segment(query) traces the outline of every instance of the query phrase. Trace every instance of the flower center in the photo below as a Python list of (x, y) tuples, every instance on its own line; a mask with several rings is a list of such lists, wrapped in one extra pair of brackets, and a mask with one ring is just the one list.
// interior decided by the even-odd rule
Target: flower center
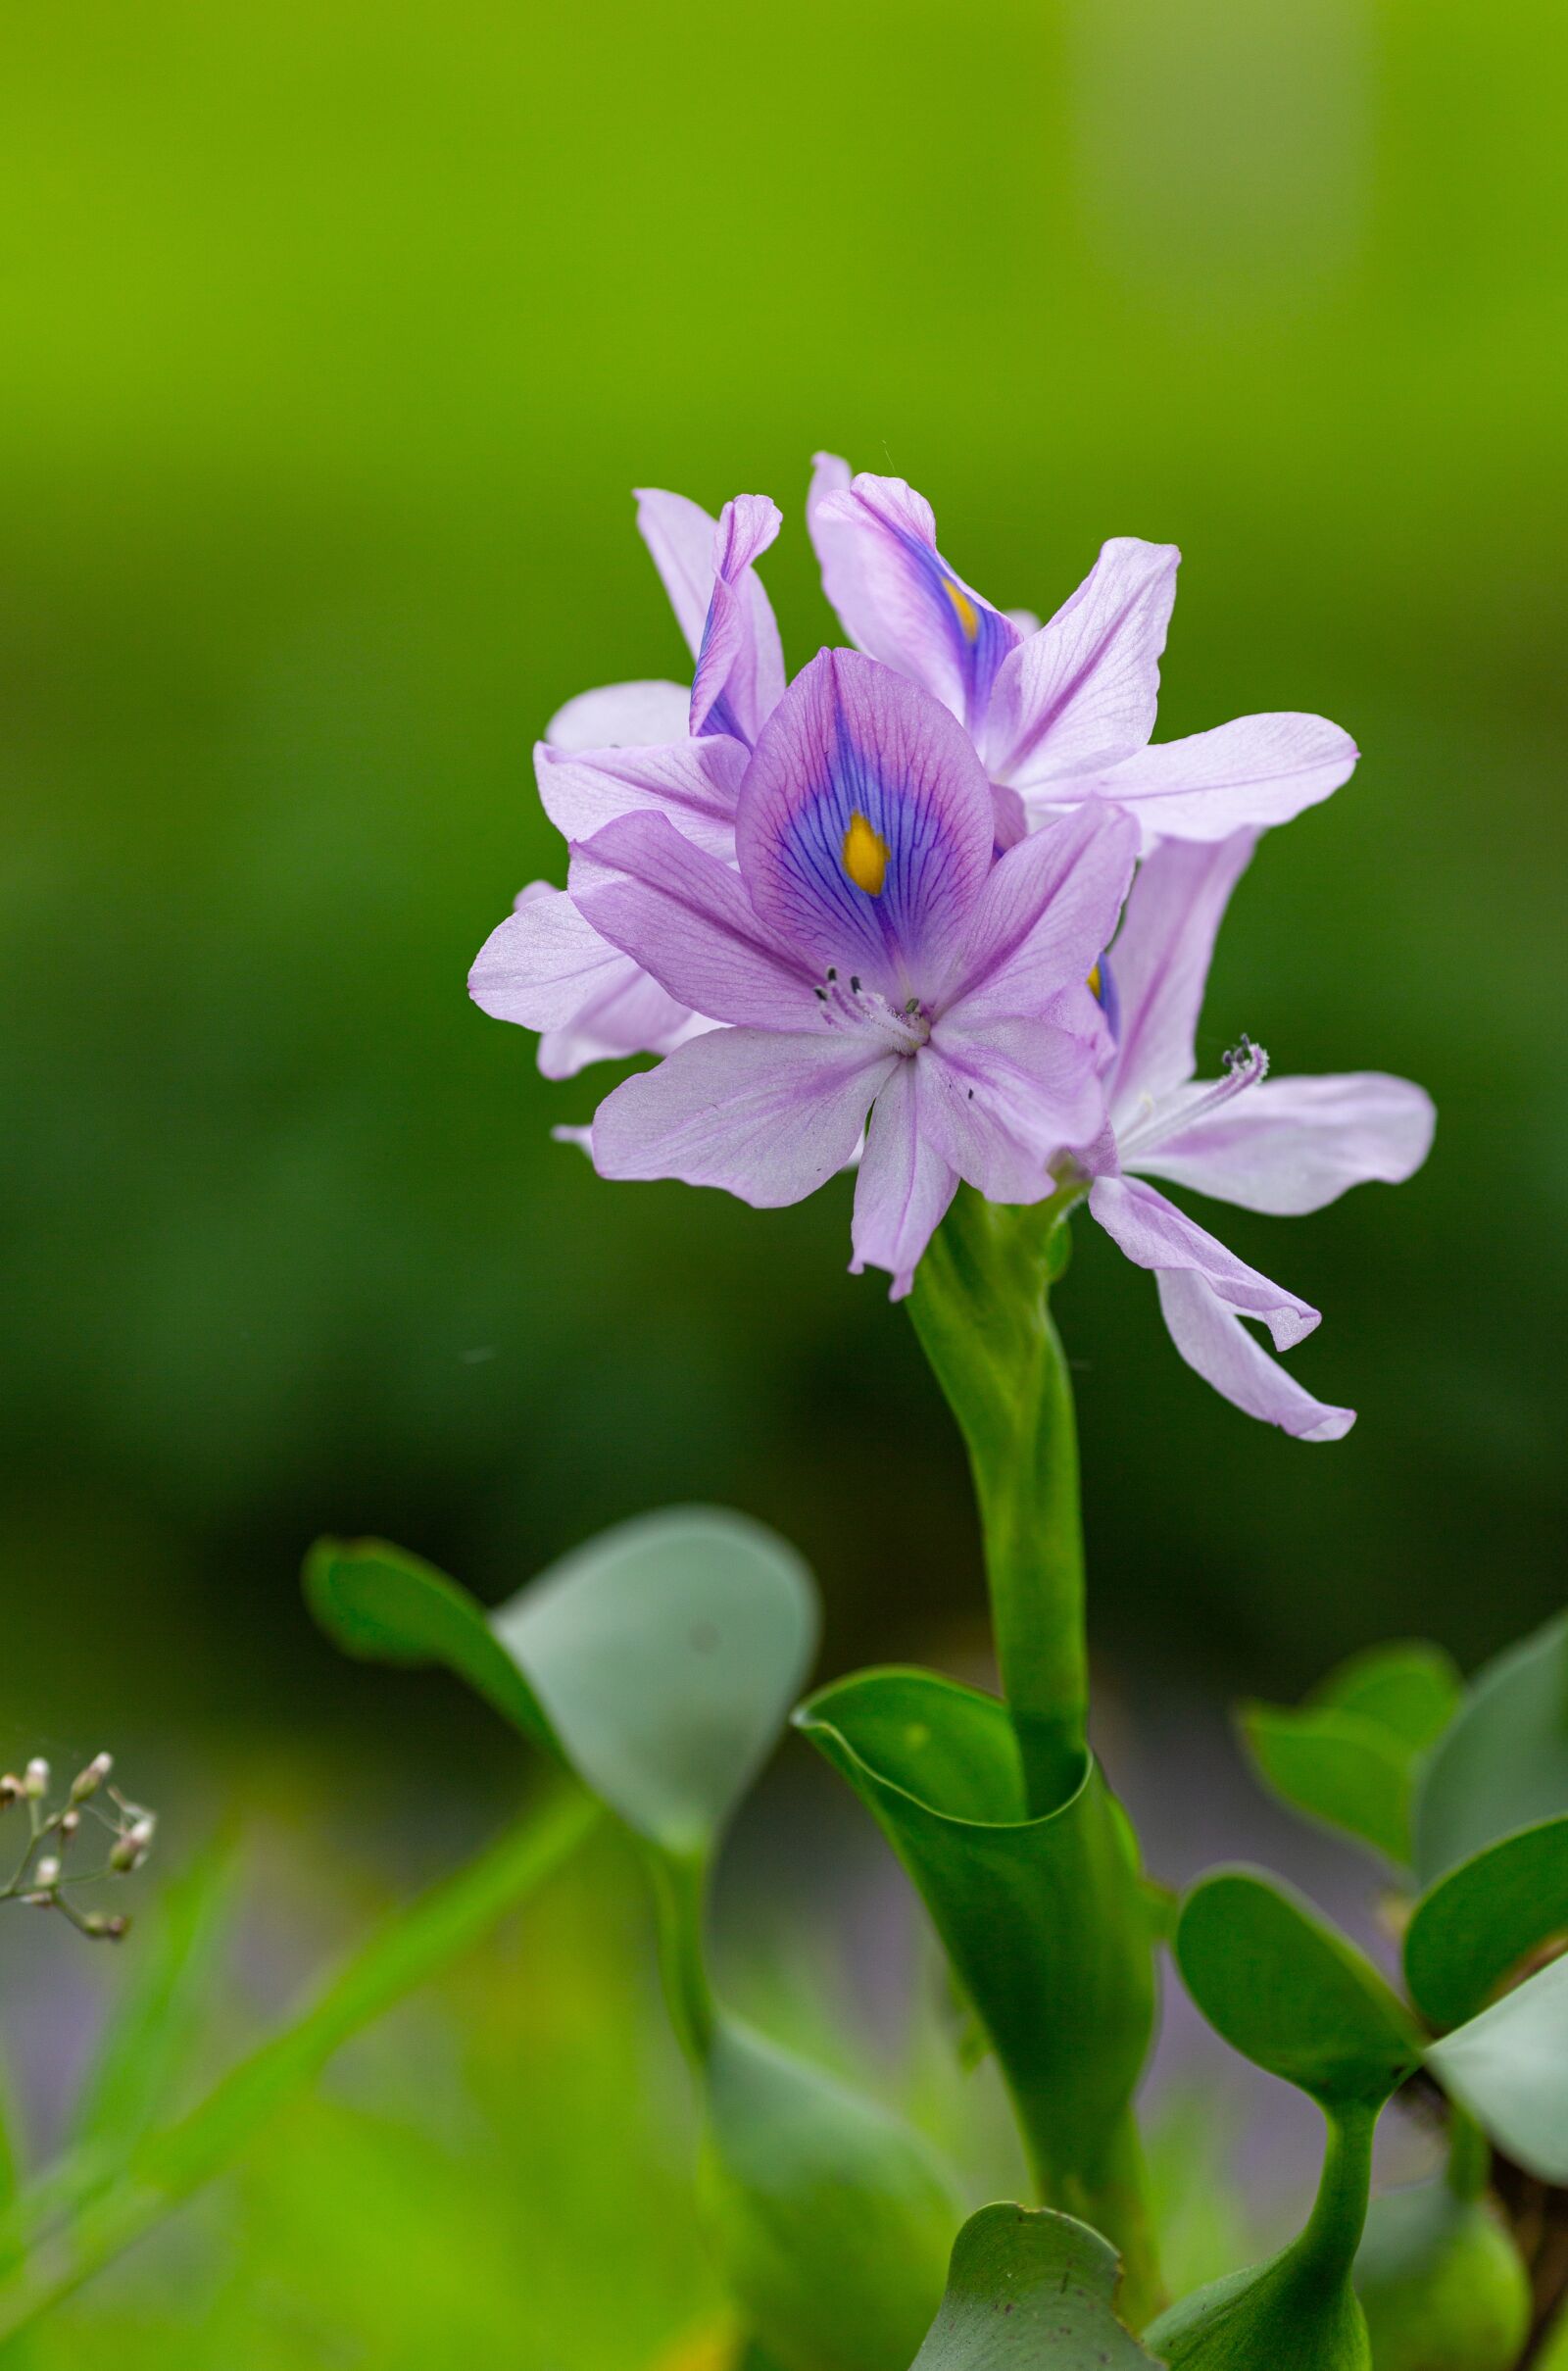
[(828, 968), (825, 983), (814, 990), (827, 1025), (867, 1029), (881, 1042), (885, 1051), (911, 1058), (930, 1038), (931, 1021), (917, 998), (911, 996), (902, 1008), (893, 1005), (879, 993), (865, 988), (858, 974), (852, 974), (846, 986), (836, 967)]
[(845, 872), (854, 884), (872, 897), (881, 895), (891, 852), (887, 841), (878, 834), (864, 815), (858, 810), (853, 813), (843, 840), (842, 860)]

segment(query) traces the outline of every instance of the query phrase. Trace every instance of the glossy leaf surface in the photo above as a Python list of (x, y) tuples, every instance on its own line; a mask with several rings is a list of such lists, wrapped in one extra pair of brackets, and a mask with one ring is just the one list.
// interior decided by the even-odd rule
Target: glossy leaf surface
[(1568, 1815), (1517, 1833), (1449, 1871), (1417, 1904), (1405, 1936), (1404, 1962), (1408, 1991), (1417, 2008), (1439, 2031), (1458, 2025), (1479, 2013), (1496, 1987), (1539, 1948), (1568, 1934)]
[(1427, 2050), (1427, 2062), (1450, 2095), (1466, 2107), (1502, 2151), (1545, 2183), (1568, 2186), (1568, 1958), (1557, 1959)]
[(1472, 1684), (1464, 1706), (1436, 1749), (1418, 1786), (1414, 1809), (1415, 1868), (1424, 1888), (1506, 1835), (1568, 1811), (1568, 1617), (1566, 1613), (1488, 1665)]
[(1408, 1865), (1412, 1855), (1411, 1805), (1417, 1766), (1453, 1717), (1462, 1690), (1451, 1660), (1435, 1647), (1413, 1642), (1374, 1650), (1343, 1665), (1298, 1708), (1250, 1704), (1239, 1713), (1240, 1731), (1262, 1777), (1277, 1795), (1309, 1816), (1371, 1845), (1398, 1867)]
[(1149, 2371), (1152, 2358), (1117, 2318), (1113, 2303), (1119, 2272), (1119, 2258), (1097, 2232), (1065, 2215), (993, 2203), (967, 2220), (955, 2243), (943, 2306), (910, 2371)]

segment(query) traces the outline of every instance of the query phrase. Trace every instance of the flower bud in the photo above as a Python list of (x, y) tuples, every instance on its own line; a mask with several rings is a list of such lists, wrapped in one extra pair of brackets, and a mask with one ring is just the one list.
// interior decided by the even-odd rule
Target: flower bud
[(70, 1791), (72, 1803), (80, 1803), (93, 1795), (113, 1768), (113, 1757), (108, 1752), (101, 1752), (76, 1776)]
[(50, 1854), (40, 1858), (34, 1872), (36, 1885), (41, 1890), (51, 1890), (59, 1884), (61, 1873), (61, 1863), (58, 1856)]
[(78, 1811), (74, 1808), (69, 1808), (61, 1815), (58, 1824), (58, 1831), (62, 1844), (69, 1844), (78, 1832), (80, 1822)]
[(32, 1800), (39, 1800), (46, 1794), (51, 1776), (48, 1761), (39, 1755), (28, 1760), (24, 1780), (24, 1793)]
[(119, 1941), (128, 1929), (129, 1921), (125, 1915), (92, 1912), (82, 1922), (83, 1931), (92, 1938)]
[(136, 1868), (146, 1856), (153, 1839), (155, 1823), (151, 1816), (143, 1815), (117, 1841), (110, 1853), (110, 1866), (117, 1871), (125, 1872)]
[(23, 1798), (25, 1791), (24, 1781), (11, 1772), (0, 1776), (0, 1808), (8, 1807)]

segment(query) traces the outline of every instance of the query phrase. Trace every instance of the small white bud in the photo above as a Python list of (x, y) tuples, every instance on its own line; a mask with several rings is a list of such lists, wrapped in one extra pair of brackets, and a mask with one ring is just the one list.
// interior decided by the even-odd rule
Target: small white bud
[(0, 1807), (8, 1807), (23, 1798), (25, 1791), (24, 1781), (11, 1772), (0, 1776)]
[(62, 1844), (69, 1844), (78, 1832), (80, 1821), (79, 1812), (74, 1808), (68, 1808), (59, 1819), (59, 1834)]
[(88, 1915), (84, 1922), (84, 1931), (90, 1936), (97, 1939), (119, 1940), (126, 1932), (129, 1922), (125, 1916), (95, 1912)]
[(49, 1763), (42, 1757), (34, 1757), (27, 1762), (24, 1783), (24, 1792), (33, 1800), (41, 1799), (47, 1792), (50, 1776)]
[(28, 1906), (44, 1909), (55, 1907), (54, 1897), (50, 1892), (29, 1892), (22, 1898)]
[(140, 1865), (152, 1845), (155, 1823), (151, 1816), (143, 1815), (119, 1839), (110, 1853), (110, 1867), (121, 1872), (130, 1871)]
[(71, 1792), (71, 1802), (75, 1803), (85, 1800), (95, 1792), (113, 1768), (113, 1757), (107, 1751), (97, 1754), (82, 1770), (74, 1781)]
[(40, 1890), (51, 1890), (58, 1885), (61, 1873), (61, 1862), (56, 1855), (47, 1855), (39, 1858), (34, 1872), (36, 1884)]

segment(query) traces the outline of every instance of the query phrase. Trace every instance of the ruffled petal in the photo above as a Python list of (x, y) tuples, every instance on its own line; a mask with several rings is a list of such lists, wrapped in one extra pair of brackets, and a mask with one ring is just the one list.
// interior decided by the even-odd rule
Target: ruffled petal
[[(705, 700), (714, 672), (726, 676), (732, 670), (745, 677), (751, 689), (737, 695), (753, 714), (743, 736), (752, 740), (765, 711), (775, 704), (784, 684), (783, 656), (776, 622), (764, 589), (750, 563), (778, 531), (779, 514), (766, 498), (744, 496), (726, 508), (725, 519), (718, 521), (687, 497), (646, 488), (637, 492), (638, 525), (661, 575), (684, 637), (700, 669), (722, 561), (731, 568), (722, 607), (734, 613), (722, 633), (736, 638), (722, 668), (713, 662)], [(720, 720), (719, 729), (734, 730), (736, 719)]]
[(542, 739), (552, 750), (563, 753), (667, 743), (684, 739), (688, 728), (689, 693), (679, 683), (647, 679), (590, 689), (565, 703), (549, 720)]
[(694, 1014), (590, 926), (565, 893), (539, 881), (522, 892), (515, 911), (491, 934), (469, 973), (469, 994), (486, 1013), (540, 1031), (539, 1066), (548, 1078), (571, 1077), (589, 1062), (672, 1049), (701, 1025)]
[(1046, 799), (1092, 790), (1137, 814), (1147, 849), (1162, 838), (1215, 843), (1246, 827), (1254, 829), (1286, 821), (1326, 798), (1348, 778), (1358, 759), (1357, 747), (1344, 729), (1317, 716), (1284, 713), (1241, 718), (1188, 738), (1150, 746), (1116, 766), (1043, 789)]
[(1210, 1292), (1225, 1306), (1266, 1323), (1277, 1351), (1289, 1350), (1318, 1324), (1320, 1312), (1242, 1261), (1152, 1188), (1135, 1179), (1102, 1175), (1095, 1180), (1090, 1196), (1090, 1212), (1136, 1264), (1163, 1273), (1192, 1273), (1201, 1276)]
[(958, 1176), (935, 1149), (921, 1120), (923, 1057), (899, 1061), (876, 1100), (857, 1181), (852, 1231), (852, 1273), (860, 1274), (868, 1263), (890, 1271), (893, 1279), (890, 1299), (904, 1298), (910, 1289), (915, 1268), (956, 1190)]
[(1251, 856), (1256, 834), (1246, 831), (1214, 846), (1162, 844), (1140, 866), (1110, 957), (1119, 1015), (1119, 1048), (1112, 1097), (1112, 1114), (1134, 1112), (1145, 1097), (1155, 1100), (1191, 1078), (1195, 1065), (1195, 1036), (1217, 931), (1230, 895)]
[[(1179, 1098), (1154, 1149), (1127, 1164), (1241, 1207), (1279, 1215), (1301, 1214), (1324, 1207), (1352, 1186), (1365, 1181), (1403, 1182), (1421, 1165), (1430, 1148), (1435, 1126), (1435, 1108), (1426, 1092), (1411, 1082), (1385, 1074), (1362, 1073), (1266, 1079), (1182, 1127)], [(1200, 1087), (1181, 1091), (1195, 1101), (1206, 1100)]]
[(871, 1053), (859, 1039), (724, 1027), (694, 1040), (656, 1067), (624, 1081), (599, 1107), (592, 1125), (592, 1152), (596, 1167), (605, 1177), (626, 1179), (679, 1178), (690, 1184), (719, 1186), (757, 1208), (777, 1207), (803, 1200), (846, 1164), (856, 1150), (867, 1110), (900, 1059)]
[(845, 487), (836, 456), (819, 456), (807, 517), (828, 598), (857, 647), (926, 687), (974, 732), (981, 725), (999, 669), (1019, 639), (1018, 628), (952, 570), (938, 551), (931, 506), (900, 478), (858, 474)]
[(825, 1018), (809, 966), (756, 914), (740, 874), (684, 837), (663, 815), (648, 813), (623, 816), (572, 850), (571, 898), (595, 930), (633, 959), (682, 1003), (715, 1020), (783, 1030), (819, 1028)]
[(1113, 934), (1137, 855), (1137, 828), (1115, 811), (1092, 803), (1048, 824), (995, 861), (957, 945), (942, 995), (944, 1007), (973, 1024), (985, 1019), (1040, 1014), (1065, 987), (1081, 985)]
[(1241, 1410), (1307, 1442), (1329, 1442), (1342, 1438), (1355, 1421), (1355, 1410), (1317, 1402), (1268, 1355), (1238, 1314), (1218, 1297), (1205, 1277), (1194, 1271), (1161, 1271), (1156, 1278), (1162, 1313), (1174, 1345), (1185, 1361)]
[(1175, 591), (1179, 550), (1132, 538), (1115, 538), (1105, 544), (1092, 572), (1052, 619), (1010, 653), (998, 672), (982, 746), (994, 776), (1020, 789), (1052, 795), (1048, 787), (1060, 773), (1109, 766), (1143, 748), (1154, 726), (1160, 665)]
[(943, 1160), (992, 1202), (1034, 1203), (1054, 1189), (1049, 1164), (1064, 1147), (1081, 1144), (1094, 1134), (1103, 1112), (1091, 1046), (1047, 1021), (1014, 1019), (969, 1030), (942, 1020), (912, 1065), (920, 1072), (922, 1123)]
[(734, 812), (749, 754), (740, 740), (716, 734), (694, 740), (679, 737), (663, 745), (594, 748), (568, 753), (542, 741), (534, 751), (540, 799), (550, 819), (568, 841), (581, 841), (627, 813), (650, 811), (665, 815), (686, 836), (726, 862), (734, 857)]
[(929, 981), (946, 976), (956, 936), (984, 885), (993, 853), (994, 812), (990, 786), (968, 738), (938, 703), (886, 667), (856, 654), (828, 649), (795, 679), (764, 729), (742, 786), (737, 813), (738, 861), (759, 915), (822, 976), (829, 966), (863, 977), (893, 1004), (924, 997)]
[(771, 608), (753, 568), (756, 559), (774, 542), (783, 520), (777, 507), (767, 498), (745, 494), (725, 504), (714, 535), (711, 594), (702, 633), (691, 697), (689, 725), (690, 733), (732, 733), (750, 745), (784, 692), (785, 680), (782, 647)]

